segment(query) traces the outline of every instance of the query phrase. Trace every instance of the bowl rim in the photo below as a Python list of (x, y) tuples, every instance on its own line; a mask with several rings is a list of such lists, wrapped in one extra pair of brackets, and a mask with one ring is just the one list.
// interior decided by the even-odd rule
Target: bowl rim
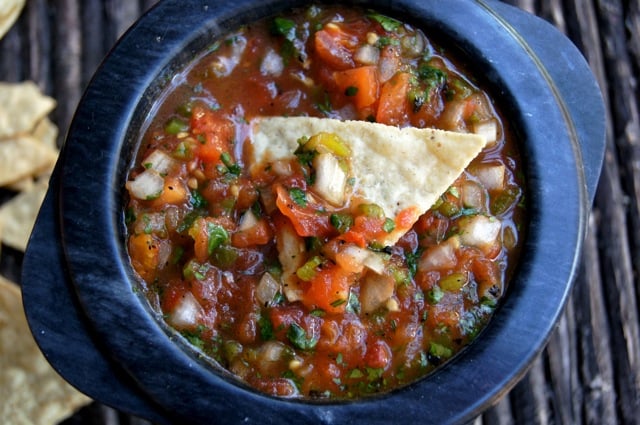
[[(61, 183), (59, 189), (61, 229), (65, 257), (76, 294), (97, 335), (104, 341), (109, 352), (153, 399), (172, 412), (191, 408), (192, 419), (205, 422), (213, 413), (240, 421), (273, 415), (293, 421), (330, 421), (369, 418), (374, 422), (414, 418), (417, 409), (440, 423), (471, 419), (515, 384), (545, 344), (563, 308), (574, 279), (585, 231), (588, 202), (576, 131), (552, 80), (546, 77), (544, 67), (498, 19), (489, 3), (450, 0), (444, 13), (436, 0), (384, 2), (367, 2), (367, 6), (399, 18), (411, 16), (411, 24), (443, 32), (469, 56), (481, 63), (489, 79), (506, 99), (525, 144), (521, 153), (526, 160), (530, 218), (522, 261), (510, 285), (509, 294), (479, 339), (440, 370), (417, 382), (389, 393), (353, 402), (308, 403), (297, 400), (272, 398), (235, 384), (228, 378), (211, 373), (208, 367), (169, 337), (131, 286), (132, 272), (124, 248), (121, 201), (124, 182), (121, 170), (128, 169), (132, 152), (130, 129), (137, 124), (136, 111), (142, 103), (157, 94), (157, 79), (166, 79), (186, 57), (192, 54), (194, 40), (227, 31), (223, 29), (240, 23), (242, 17), (271, 13), (307, 2), (268, 0), (256, 8), (252, 0), (239, 0), (230, 4), (205, 0), (184, 1), (168, 0), (151, 9), (117, 44), (94, 77), (80, 103), (62, 153)], [(494, 349), (505, 357), (493, 360), (490, 372), (475, 363), (477, 357), (489, 359)], [(528, 108), (542, 109), (551, 123), (526, 112)], [(482, 21), (483, 40), (476, 40), (478, 27), (460, 23)], [(392, 409), (399, 399), (410, 404), (410, 409)], [(544, 167), (541, 158), (552, 156), (555, 167)], [(557, 146), (553, 153), (548, 150), (549, 139), (555, 137)], [(191, 29), (179, 24), (178, 18), (189, 21)], [(508, 64), (517, 64), (517, 72), (502, 67)], [(168, 29), (160, 36), (157, 27), (160, 23)], [(489, 51), (488, 47), (498, 45), (505, 51)], [(526, 93), (532, 96), (525, 102), (517, 94)], [(518, 320), (500, 320), (518, 313)], [(562, 207), (562, 217), (550, 212)], [(181, 376), (174, 375), (173, 370), (181, 370)], [(447, 394), (452, 403), (443, 403)], [(558, 240), (561, 231), (566, 237)]]

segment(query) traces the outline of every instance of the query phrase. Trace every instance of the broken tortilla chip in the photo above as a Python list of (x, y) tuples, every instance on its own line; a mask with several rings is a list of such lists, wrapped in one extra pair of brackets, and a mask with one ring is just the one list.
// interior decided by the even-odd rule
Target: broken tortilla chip
[(23, 309), (20, 288), (0, 275), (0, 401), (0, 423), (16, 425), (54, 425), (69, 416), (91, 400), (68, 384), (54, 371), (38, 348), (29, 329)]
[(34, 224), (41, 205), (44, 199), (48, 186), (47, 181), (41, 180), (35, 184), (31, 190), (19, 194), (0, 207), (0, 224), (3, 228), (2, 239), (2, 243), (15, 249), (25, 251)]
[(4, 36), (16, 21), (25, 4), (25, 0), (2, 0), (0, 3), (0, 39)]
[(8, 83), (0, 83), (0, 139), (22, 135), (31, 133), (39, 122), (52, 111), (56, 104), (55, 100), (41, 93), (37, 85), (31, 81), (26, 81), (18, 84)]
[(57, 160), (58, 154), (58, 150), (40, 142), (31, 136), (17, 136), (4, 140), (0, 140), (0, 186), (4, 186), (18, 181), (26, 177), (38, 175), (44, 171), (51, 169)]
[(354, 193), (364, 199), (381, 207), (388, 218), (395, 219), (402, 213), (404, 226), (396, 227), (382, 243), (393, 245), (437, 200), (454, 182), (486, 145), (486, 138), (473, 134), (452, 132), (428, 128), (422, 129), (412, 127), (400, 128), (377, 123), (306, 117), (272, 117), (255, 119), (252, 123), (251, 142), (253, 146), (251, 161), (252, 172), (276, 160), (291, 157), (299, 145), (298, 140), (303, 137), (310, 137), (320, 133), (332, 133), (341, 138), (351, 151), (350, 163), (351, 173), (355, 180)]

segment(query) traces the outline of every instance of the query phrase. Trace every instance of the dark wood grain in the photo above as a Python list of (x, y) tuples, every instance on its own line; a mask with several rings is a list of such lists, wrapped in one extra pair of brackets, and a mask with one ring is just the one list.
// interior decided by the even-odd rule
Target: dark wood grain
[[(583, 53), (601, 87), (608, 118), (606, 158), (585, 241), (582, 265), (566, 309), (546, 348), (523, 379), (493, 407), (474, 420), (474, 424), (504, 425), (523, 424), (640, 424), (640, 292), (638, 275), (640, 267), (640, 88), (640, 6), (638, 0), (506, 0), (506, 2), (542, 17), (566, 34)], [(105, 54), (135, 19), (155, 4), (157, 0), (30, 0), (17, 23), (0, 42), (0, 81), (32, 80), (59, 102), (52, 117), (61, 130), (60, 143), (83, 91)], [(145, 420), (128, 416), (95, 402), (67, 420), (64, 424), (137, 425), (149, 424)], [(2, 246), (0, 273), (19, 281), (21, 254)]]

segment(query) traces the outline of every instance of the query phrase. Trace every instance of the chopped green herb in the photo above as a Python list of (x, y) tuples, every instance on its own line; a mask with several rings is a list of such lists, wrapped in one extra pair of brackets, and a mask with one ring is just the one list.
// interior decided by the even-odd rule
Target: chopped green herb
[(211, 255), (218, 248), (224, 243), (229, 242), (229, 235), (227, 231), (221, 226), (215, 223), (207, 222), (208, 245), (207, 246), (208, 254)]
[(405, 251), (405, 259), (409, 273), (412, 279), (414, 277), (417, 271), (418, 262), (424, 251), (424, 247), (419, 247), (414, 253)]
[(307, 206), (307, 204), (306, 193), (302, 190), (298, 188), (293, 188), (289, 190), (289, 193), (292, 199), (295, 203), (303, 208)]
[(317, 338), (309, 338), (306, 333), (306, 332), (302, 327), (295, 323), (290, 325), (290, 326), (287, 332), (287, 337), (294, 347), (298, 348), (302, 350), (312, 350), (316, 345), (318, 341)]
[(431, 341), (429, 350), (429, 354), (439, 359), (446, 359), (452, 356), (453, 353), (451, 349), (440, 344)]
[(354, 86), (350, 86), (345, 89), (345, 95), (350, 97), (355, 96), (358, 92), (358, 87)]
[(271, 321), (267, 316), (261, 315), (258, 320), (258, 324), (262, 340), (267, 341), (274, 339), (274, 331), (273, 326)]
[(350, 313), (356, 314), (360, 314), (361, 306), (360, 301), (358, 297), (354, 292), (350, 291), (349, 293), (348, 302), (345, 310)]
[(136, 217), (135, 210), (131, 207), (125, 211), (125, 224), (127, 225), (131, 224), (136, 221)]
[(236, 176), (239, 176), (241, 173), (241, 168), (238, 164), (233, 162), (229, 153), (225, 152), (221, 154), (221, 160), (225, 166), (227, 170), (227, 172)]
[(340, 297), (340, 299), (337, 299), (329, 304), (333, 307), (335, 307), (334, 308), (346, 303), (348, 301)]
[(283, 36), (292, 41), (295, 37), (295, 29), (296, 25), (294, 21), (284, 18), (280, 17), (276, 17), (272, 22), (271, 29), (272, 34), (277, 35)]
[(304, 265), (297, 269), (296, 274), (301, 280), (306, 281), (310, 281), (315, 277), (316, 273), (316, 267), (317, 267), (324, 262), (320, 256), (314, 256), (304, 264)]
[(438, 286), (436, 285), (428, 292), (427, 297), (428, 301), (432, 304), (437, 304), (443, 298), (444, 294), (443, 290)]
[(165, 132), (171, 135), (176, 135), (182, 132), (185, 132), (189, 130), (189, 125), (179, 118), (174, 117), (167, 122), (165, 126)]
[(353, 217), (349, 214), (343, 213), (335, 213), (330, 215), (330, 221), (331, 225), (337, 229), (340, 233), (344, 233), (348, 231), (353, 225), (354, 221)]
[(201, 193), (197, 190), (191, 190), (190, 195), (189, 201), (192, 207), (197, 209), (200, 208), (205, 208), (208, 204), (207, 200), (206, 199), (202, 197)]
[(387, 31), (392, 32), (398, 29), (402, 25), (400, 21), (394, 19), (380, 14), (375, 12), (371, 12), (366, 15), (370, 18), (374, 20), (380, 24), (383, 28), (383, 29)]
[(384, 222), (382, 227), (384, 231), (388, 233), (392, 232), (395, 228), (395, 223), (392, 219), (388, 218), (386, 218)]

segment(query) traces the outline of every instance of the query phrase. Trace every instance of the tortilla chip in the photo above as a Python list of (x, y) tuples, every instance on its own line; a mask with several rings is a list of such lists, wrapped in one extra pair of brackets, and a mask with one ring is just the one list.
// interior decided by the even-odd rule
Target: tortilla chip
[(37, 85), (30, 81), (26, 81), (18, 84), (8, 83), (0, 83), (0, 139), (11, 137), (18, 135), (25, 135), (31, 133), (39, 122), (52, 111), (56, 104), (55, 100), (47, 96), (43, 95)]
[(0, 423), (16, 425), (53, 425), (64, 419), (91, 400), (64, 381), (50, 366), (36, 344), (29, 329), (23, 309), (20, 290), (17, 285), (0, 276), (0, 401)]
[(2, 0), (0, 3), (0, 38), (2, 38), (6, 32), (10, 29), (18, 17), (25, 4), (25, 0)]
[(41, 121), (37, 123), (31, 135), (34, 138), (46, 146), (52, 149), (57, 151), (57, 146), (58, 128), (49, 118), (45, 117)]
[(13, 248), (25, 252), (28, 241), (40, 208), (45, 196), (48, 185), (46, 181), (39, 181), (31, 190), (19, 194), (0, 207), (0, 222), (3, 226), (2, 243)]
[(351, 172), (355, 178), (356, 193), (367, 201), (381, 206), (387, 217), (394, 219), (402, 212), (406, 223), (412, 223), (406, 228), (397, 228), (383, 242), (389, 245), (394, 244), (438, 199), (455, 181), (486, 144), (486, 138), (473, 134), (457, 133), (434, 129), (402, 128), (363, 121), (345, 121), (306, 117), (274, 117), (257, 119), (252, 122), (251, 141), (253, 145), (252, 170), (275, 160), (290, 157), (299, 145), (297, 140), (304, 136), (309, 137), (322, 132), (337, 134), (351, 150)]
[(0, 141), (0, 187), (20, 180), (26, 177), (37, 175), (52, 168), (57, 160), (58, 152), (57, 150), (47, 146), (30, 136), (20, 136)]

